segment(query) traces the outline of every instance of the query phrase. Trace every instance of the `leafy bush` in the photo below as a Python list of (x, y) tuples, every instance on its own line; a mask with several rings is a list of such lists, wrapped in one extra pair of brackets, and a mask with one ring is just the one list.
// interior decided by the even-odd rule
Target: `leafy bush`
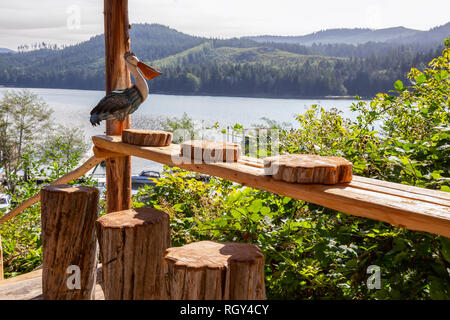
[[(382, 222), (351, 216), (312, 204), (237, 185), (221, 179), (212, 179), (208, 184), (189, 178), (185, 171), (168, 172), (153, 188), (141, 189), (135, 201), (134, 206), (152, 206), (170, 213), (173, 245), (177, 246), (197, 240), (235, 241), (256, 243), (263, 251), (266, 259), (265, 273), (268, 299), (450, 299), (450, 239), (422, 232), (415, 232), (398, 228)], [(414, 69), (407, 75), (413, 84), (407, 88), (400, 82), (395, 83), (396, 93), (380, 94), (370, 102), (358, 101), (351, 109), (359, 114), (355, 122), (342, 118), (341, 113), (334, 109), (327, 111), (315, 105), (296, 118), (301, 127), (297, 130), (282, 130), (280, 151), (290, 153), (314, 153), (324, 155), (339, 155), (353, 161), (355, 174), (396, 182), (449, 191), (449, 73), (450, 41), (447, 41), (442, 56), (432, 61), (424, 72)], [(372, 264), (381, 268), (381, 290), (369, 290), (366, 285), (367, 269)]]

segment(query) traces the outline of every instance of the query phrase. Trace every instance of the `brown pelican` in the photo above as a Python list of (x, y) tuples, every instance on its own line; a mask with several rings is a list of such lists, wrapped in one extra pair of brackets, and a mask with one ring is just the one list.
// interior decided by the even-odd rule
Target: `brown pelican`
[(121, 90), (116, 90), (109, 93), (103, 98), (91, 112), (90, 121), (93, 126), (98, 125), (103, 120), (110, 120), (115, 119), (121, 121), (125, 120), (125, 117), (137, 110), (141, 103), (147, 98), (149, 91), (147, 83), (144, 77), (149, 80), (161, 75), (162, 73), (143, 63), (131, 52), (127, 52), (124, 56), (128, 70), (129, 70), (135, 79), (135, 83), (132, 87)]

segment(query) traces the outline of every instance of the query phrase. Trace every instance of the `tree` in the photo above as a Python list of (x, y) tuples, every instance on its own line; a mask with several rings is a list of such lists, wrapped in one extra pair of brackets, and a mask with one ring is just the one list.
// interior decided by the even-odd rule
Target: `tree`
[[(17, 175), (20, 159), (29, 146), (38, 145), (44, 133), (51, 127), (51, 123), (50, 119), (52, 111), (44, 101), (28, 90), (22, 90), (20, 91), (9, 91), (5, 92), (3, 98), (0, 102), (0, 166), (4, 168), (6, 177)], [(12, 190), (14, 190), (14, 182), (7, 178), (6, 185)]]

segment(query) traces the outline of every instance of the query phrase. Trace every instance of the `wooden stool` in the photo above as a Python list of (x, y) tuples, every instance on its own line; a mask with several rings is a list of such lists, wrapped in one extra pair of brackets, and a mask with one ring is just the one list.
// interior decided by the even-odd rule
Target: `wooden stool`
[(260, 249), (255, 245), (243, 243), (218, 243), (210, 241), (202, 241), (179, 247), (170, 248), (165, 251), (164, 266), (166, 280), (165, 287), (165, 299), (178, 300), (256, 300), (265, 299), (264, 272), (264, 257)]
[(135, 210), (127, 210), (110, 213), (98, 219), (96, 225), (97, 234), (100, 247), (100, 251), (105, 299), (110, 300), (130, 300), (161, 299), (163, 283), (163, 258), (164, 252), (170, 245), (170, 231), (169, 216), (165, 212), (150, 208), (139, 208)]
[(43, 298), (51, 300), (69, 299), (82, 300), (94, 299), (98, 254), (98, 248), (95, 233), (95, 222), (98, 216), (98, 206), (99, 194), (98, 189), (91, 187), (77, 187), (66, 185), (52, 185), (42, 188), (40, 193), (41, 199), (41, 213), (43, 260), (42, 282)]

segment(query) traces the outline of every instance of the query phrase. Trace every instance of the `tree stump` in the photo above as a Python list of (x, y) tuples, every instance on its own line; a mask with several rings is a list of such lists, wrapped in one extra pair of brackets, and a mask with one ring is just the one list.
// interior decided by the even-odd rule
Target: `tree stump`
[(170, 146), (172, 139), (172, 133), (168, 132), (160, 131), (145, 130), (129, 129), (125, 129), (122, 133), (122, 142), (135, 145), (144, 146)]
[(43, 188), (40, 193), (41, 197), (41, 217), (42, 233), (43, 263), (42, 282), (43, 298), (51, 300), (64, 300), (68, 299), (83, 300), (94, 299), (98, 254), (98, 248), (95, 233), (95, 222), (98, 216), (98, 209), (99, 191), (92, 187), (77, 187), (65, 185), (51, 185)]
[(264, 158), (264, 170), (266, 175), (271, 175), (276, 180), (282, 180), (288, 182), (306, 184), (328, 184), (347, 183), (352, 181), (352, 170), (353, 166), (351, 162), (343, 158), (334, 156), (324, 156), (305, 154), (291, 154), (289, 155), (281, 155), (272, 157)]
[(168, 248), (165, 253), (164, 265), (166, 281), (165, 286), (165, 299), (176, 300), (253, 300), (265, 299), (264, 272), (264, 257), (260, 249), (255, 245), (244, 243), (218, 243), (210, 241), (201, 241), (180, 247)]
[(219, 162), (237, 162), (241, 154), (241, 149), (240, 145), (234, 143), (222, 142), (206, 140), (192, 140), (181, 143), (180, 157), (191, 160), (194, 160), (194, 163), (200, 163), (204, 162), (208, 163)]
[(163, 258), (164, 252), (170, 245), (170, 231), (169, 216), (165, 212), (150, 208), (138, 208), (134, 210), (127, 210), (110, 213), (98, 219), (96, 225), (97, 234), (100, 246), (100, 253), (102, 264), (103, 286), (106, 300), (132, 300), (161, 299), (163, 286)]

